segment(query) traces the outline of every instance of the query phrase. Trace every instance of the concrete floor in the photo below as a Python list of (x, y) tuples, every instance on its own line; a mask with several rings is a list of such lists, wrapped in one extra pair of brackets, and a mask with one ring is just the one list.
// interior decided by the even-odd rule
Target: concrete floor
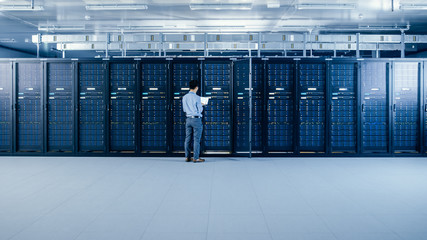
[(92, 240), (100, 239), (187, 240), (252, 240), (347, 239), (364, 240), (427, 239), (427, 158), (271, 158), (267, 159), (227, 158), (207, 158), (207, 162), (202, 164), (186, 163), (180, 158), (113, 158), (0, 157), (0, 239), (61, 240), (65, 239)]

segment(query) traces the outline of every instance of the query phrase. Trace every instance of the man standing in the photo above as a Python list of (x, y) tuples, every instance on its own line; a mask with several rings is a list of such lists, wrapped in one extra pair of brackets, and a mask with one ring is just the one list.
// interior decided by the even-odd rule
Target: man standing
[[(196, 94), (199, 88), (199, 84), (195, 79), (189, 82), (190, 87), (190, 91), (184, 96), (182, 100), (183, 110), (186, 114), (186, 130), (185, 147), (185, 151), (186, 163), (191, 161), (196, 162), (204, 162), (205, 160), (200, 158), (200, 142), (203, 129), (202, 120), (202, 116), (203, 106), (201, 102), (201, 97)], [(194, 155), (192, 160), (190, 157), (191, 151), (190, 147), (191, 137), (193, 135), (193, 153)]]

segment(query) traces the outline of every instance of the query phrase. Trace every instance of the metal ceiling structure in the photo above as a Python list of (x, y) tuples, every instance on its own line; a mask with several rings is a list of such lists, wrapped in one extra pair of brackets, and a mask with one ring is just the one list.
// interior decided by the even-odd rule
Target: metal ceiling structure
[[(427, 28), (427, 4), (422, 0), (374, 0), (370, 1), (356, 0), (179, 0), (80, 0), (76, 1), (62, 0), (22, 0), (12, 1), (0, 0), (0, 9), (1, 45), (19, 49), (26, 49), (35, 52), (36, 46), (31, 42), (42, 43), (41, 52), (48, 53), (51, 49), (66, 50), (106, 50), (106, 41), (112, 51), (136, 50), (141, 49), (158, 51), (179, 50), (235, 50), (248, 49), (274, 50), (293, 49), (357, 50), (356, 34), (361, 33), (359, 49), (376, 50), (401, 50), (402, 39), (401, 34), (406, 33), (405, 42), (411, 42), (415, 34), (420, 41)], [(374, 44), (370, 41), (363, 45), (363, 36), (375, 33), (378, 37), (371, 38), (393, 38), (393, 44), (387, 41), (379, 41)], [(296, 40), (292, 41), (282, 39), (283, 35), (294, 36)], [(332, 40), (312, 41), (317, 37), (323, 39), (333, 38)], [(53, 41), (54, 37), (67, 40)], [(216, 36), (221, 36), (219, 42)], [(150, 40), (153, 35), (155, 40)]]

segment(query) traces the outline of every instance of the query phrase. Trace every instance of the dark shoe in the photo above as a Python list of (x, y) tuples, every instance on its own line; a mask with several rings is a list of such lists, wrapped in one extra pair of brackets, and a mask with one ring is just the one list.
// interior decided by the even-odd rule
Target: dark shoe
[(192, 158), (186, 158), (185, 162), (191, 162), (192, 160)]
[(205, 159), (204, 159), (198, 158), (200, 159), (193, 159), (194, 164), (195, 163), (200, 162), (205, 162)]

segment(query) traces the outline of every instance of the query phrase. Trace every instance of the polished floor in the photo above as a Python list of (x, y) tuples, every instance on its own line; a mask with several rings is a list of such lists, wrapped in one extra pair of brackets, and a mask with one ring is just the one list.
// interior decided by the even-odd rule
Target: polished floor
[(208, 158), (206, 163), (186, 163), (180, 158), (109, 158), (0, 157), (0, 239), (57, 240), (69, 239), (84, 240), (140, 240), (181, 240), (298, 240), (302, 239), (349, 240), (410, 240), (427, 239), (427, 158), (421, 158)]

